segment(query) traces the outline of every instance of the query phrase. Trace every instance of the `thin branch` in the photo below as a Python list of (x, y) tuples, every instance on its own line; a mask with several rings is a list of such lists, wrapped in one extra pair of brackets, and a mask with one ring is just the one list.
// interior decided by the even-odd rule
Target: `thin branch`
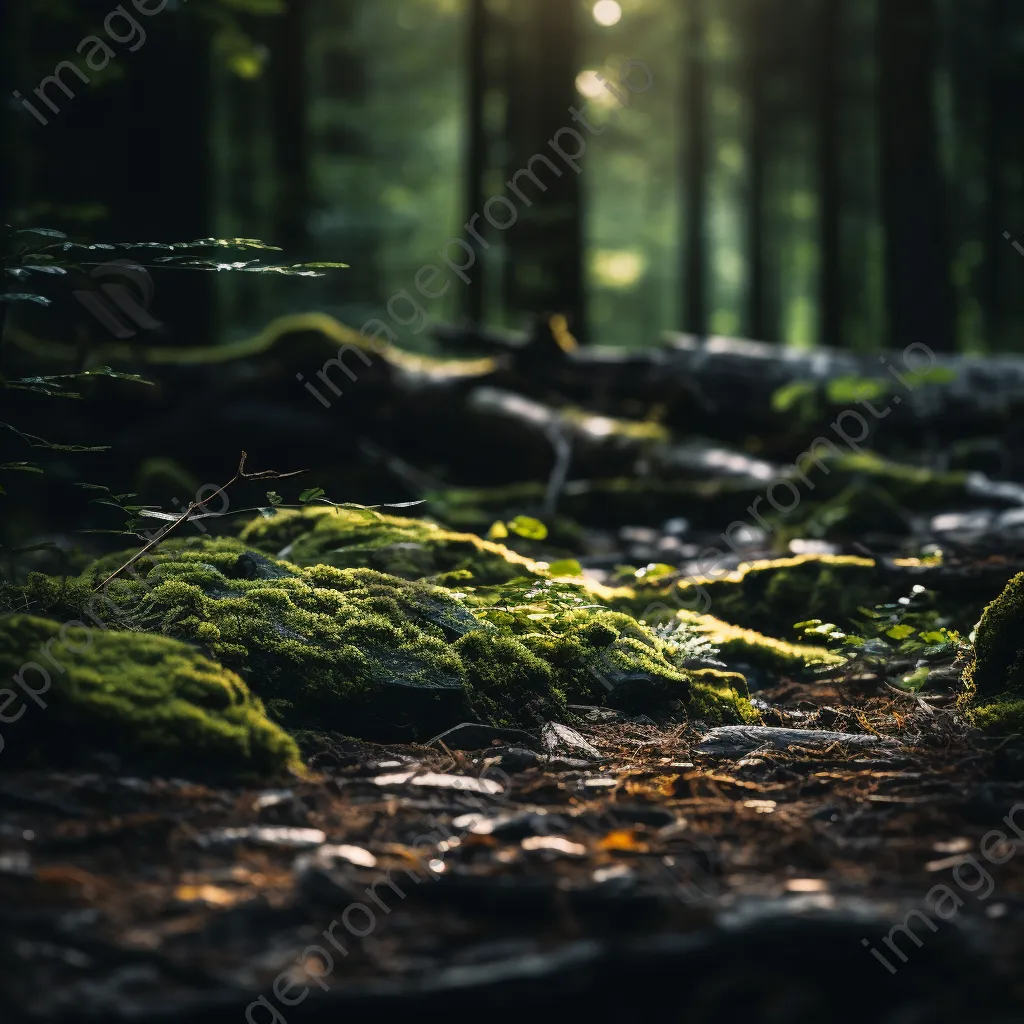
[(230, 487), (239, 482), (265, 481), (284, 479), (300, 475), (307, 470), (294, 471), (283, 473), (272, 470), (260, 471), (253, 473), (247, 472), (245, 468), (247, 454), (244, 450), (241, 455), (235, 476), (202, 502), (192, 502), (181, 516), (161, 530), (123, 565), (111, 574), (95, 588), (93, 592), (99, 592), (122, 573), (132, 567), (136, 562), (162, 542), (166, 536), (189, 519), (194, 512), (205, 507), (209, 501), (225, 493)]

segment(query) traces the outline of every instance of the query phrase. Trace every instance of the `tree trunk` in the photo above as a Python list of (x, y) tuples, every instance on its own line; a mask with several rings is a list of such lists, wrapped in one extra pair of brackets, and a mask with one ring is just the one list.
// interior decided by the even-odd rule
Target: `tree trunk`
[(987, 42), (990, 54), (988, 84), (986, 138), (986, 183), (984, 234), (984, 316), (988, 348), (997, 352), (1005, 327), (1005, 297), (1001, 272), (1010, 243), (1003, 235), (1010, 230), (1007, 215), (1004, 183), (1005, 165), (1005, 134), (1008, 130), (1017, 132), (1011, 80), (1006, 68), (1007, 60), (1005, 37), (1008, 19), (1005, 0), (988, 0)]
[[(466, 172), (465, 191), (468, 207), (467, 222), (476, 214), (481, 212), (486, 201), (487, 139), (485, 120), (485, 105), (487, 85), (487, 49), (489, 21), (486, 0), (470, 0), (467, 29), (468, 101), (468, 125), (466, 145)], [(476, 254), (475, 270), (465, 292), (466, 300), (465, 311), (470, 323), (482, 325), (485, 317), (485, 289), (484, 256), (482, 246), (469, 234), (465, 241), (473, 247)]]
[(309, 0), (288, 0), (285, 12), (272, 19), (269, 28), (272, 35), (271, 90), (274, 165), (275, 171), (274, 221), (274, 240), (292, 256), (303, 256), (308, 243), (307, 221), (311, 206), (309, 126), (309, 90), (307, 66)]
[(707, 289), (706, 186), (707, 164), (705, 38), (704, 0), (691, 0), (686, 40), (686, 65), (682, 106), (684, 112), (683, 199), (685, 242), (683, 287), (685, 312), (684, 326), (687, 330), (698, 335), (707, 334)]
[(819, 194), (819, 311), (818, 344), (837, 346), (842, 344), (841, 231), (841, 122), (842, 101), (840, 72), (841, 62), (841, 0), (821, 0), (818, 52), (817, 111), (818, 124), (817, 131)]
[(954, 344), (953, 307), (942, 173), (939, 163), (934, 95), (936, 36), (935, 0), (882, 0), (879, 13), (880, 105), (884, 219), (886, 231), (886, 287), (891, 343), (898, 348), (919, 341), (938, 351), (951, 351)]
[(747, 333), (750, 338), (768, 340), (765, 318), (765, 237), (766, 146), (768, 106), (765, 100), (767, 65), (765, 54), (766, 0), (750, 0), (748, 7), (747, 42), (747, 87), (749, 96), (750, 124), (748, 148), (749, 170), (748, 186), (749, 190), (747, 219), (748, 287)]
[(522, 0), (514, 14), (515, 45), (508, 86), (508, 151), (507, 180), (531, 166), (547, 188), (539, 191), (525, 175), (517, 183), (528, 199), (524, 202), (507, 193), (516, 217), (505, 203), (493, 203), (488, 219), (499, 225), (511, 221), (506, 229), (479, 220), (484, 235), (494, 236), (504, 229), (507, 246), (507, 300), (511, 309), (520, 314), (548, 312), (565, 314), (579, 340), (585, 339), (582, 257), (583, 242), (580, 173), (560, 157), (550, 141), (554, 140), (572, 155), (576, 144), (565, 129), (574, 129), (569, 108), (576, 104), (577, 34), (575, 0)]

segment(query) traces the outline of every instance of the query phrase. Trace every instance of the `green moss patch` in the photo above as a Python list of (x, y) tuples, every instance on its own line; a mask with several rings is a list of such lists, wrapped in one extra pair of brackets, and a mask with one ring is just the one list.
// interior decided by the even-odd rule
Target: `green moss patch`
[(679, 604), (700, 605), (705, 592), (711, 602), (710, 609), (721, 620), (776, 636), (792, 636), (794, 623), (814, 617), (840, 622), (846, 620), (859, 606), (876, 604), (885, 592), (873, 560), (851, 556), (802, 555), (797, 557), (743, 563), (734, 571), (716, 578), (698, 578), (681, 581), (676, 587)]
[(547, 574), (541, 565), (503, 546), (472, 534), (452, 532), (432, 522), (353, 510), (315, 509), (280, 512), (271, 519), (257, 519), (246, 526), (240, 536), (245, 545), (304, 566), (324, 564), (340, 568), (371, 568), (410, 580), (455, 572), (468, 573), (476, 586), (500, 583), (519, 577), (542, 577)]
[(966, 716), (971, 723), (986, 732), (1002, 736), (1014, 734), (1024, 734), (1024, 697), (1007, 694), (1001, 699), (967, 710)]
[(693, 612), (679, 611), (676, 618), (690, 628), (704, 634), (710, 643), (719, 650), (719, 658), (729, 666), (748, 666), (773, 678), (785, 677), (796, 678), (805, 677), (815, 670), (844, 664), (844, 659), (823, 647), (792, 643), (724, 622), (710, 615), (700, 615)]
[[(135, 577), (112, 581), (101, 596), (100, 613), (112, 621), (190, 641), (242, 676), (276, 716), (290, 728), (318, 728), (378, 739), (422, 739), (460, 721), (473, 718), (500, 724), (532, 726), (539, 720), (564, 716), (567, 702), (611, 705), (640, 712), (676, 712), (687, 707), (694, 675), (674, 665), (671, 646), (629, 615), (597, 607), (566, 606), (566, 593), (579, 605), (590, 597), (572, 585), (541, 579), (461, 594), (421, 581), (409, 581), (365, 568), (301, 567), (245, 549), (237, 540), (194, 539), (169, 542), (134, 566)], [(88, 589), (112, 570), (108, 559), (75, 581), (32, 577), (24, 597), (57, 609), (63, 617), (85, 617), (97, 601)], [(751, 711), (739, 692), (726, 685), (716, 687), (715, 714), (726, 721), (744, 721)], [(539, 591), (525, 606), (522, 593), (533, 588)]]
[(53, 767), (75, 764), (91, 752), (114, 753), (133, 769), (191, 777), (267, 777), (300, 765), (298, 749), (289, 736), (266, 717), (263, 706), (238, 676), (183, 643), (163, 636), (63, 627), (55, 621), (25, 615), (0, 618), (0, 676), (15, 683), (0, 693), (5, 720), (1, 766)]
[(959, 709), (978, 727), (997, 733), (1024, 732), (1024, 572), (1011, 579), (1002, 592), (984, 610), (974, 632), (973, 652), (963, 674), (964, 687), (958, 703)]

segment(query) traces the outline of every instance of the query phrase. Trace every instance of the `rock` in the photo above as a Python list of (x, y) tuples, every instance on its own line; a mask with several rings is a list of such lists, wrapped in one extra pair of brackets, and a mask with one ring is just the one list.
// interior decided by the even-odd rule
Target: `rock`
[(579, 755), (592, 760), (600, 760), (602, 756), (598, 750), (577, 731), (567, 726), (553, 722), (548, 722), (541, 729), (541, 739), (545, 749), (551, 755), (560, 754)]
[(319, 846), (312, 854), (303, 854), (296, 861), (294, 870), (299, 871), (312, 866), (328, 869), (341, 865), (350, 865), (363, 868), (374, 868), (378, 862), (375, 855), (363, 847), (345, 844), (326, 844)]
[(554, 835), (569, 831), (571, 826), (568, 818), (562, 815), (552, 814), (543, 811), (505, 812), (496, 811), (491, 813), (484, 811), (457, 816), (452, 822), (453, 828), (465, 830), (472, 834), (481, 835), (492, 835), (511, 840), (520, 840), (527, 837)]
[(713, 729), (703, 736), (699, 745), (693, 749), (695, 753), (729, 757), (765, 746), (783, 750), (792, 745), (807, 746), (826, 746), (837, 743), (849, 746), (864, 747), (893, 746), (895, 741), (870, 734), (856, 734), (819, 730), (807, 730), (745, 725), (741, 726), (724, 726)]
[(492, 755), (499, 755), (499, 766), (506, 772), (516, 773), (540, 766), (543, 762), (541, 756), (534, 751), (523, 748), (512, 747), (492, 748)]
[(319, 829), (262, 826), (255, 826), (215, 829), (200, 835), (196, 840), (198, 845), (205, 848), (227, 847), (244, 844), (273, 849), (301, 850), (314, 848), (326, 843), (326, 834)]
[(587, 856), (587, 847), (581, 844), (573, 842), (562, 836), (531, 836), (521, 840), (520, 844), (522, 849), (527, 852), (539, 853), (548, 856), (556, 856), (572, 858), (583, 858)]
[(411, 785), (440, 789), (456, 790), (467, 793), (486, 795), (499, 795), (505, 790), (499, 782), (484, 778), (474, 778), (467, 776), (449, 775), (431, 772), (408, 771), (377, 776), (372, 780), (374, 784), (383, 787)]
[(296, 574), (291, 569), (254, 551), (244, 551), (238, 558), (235, 564), (235, 572), (238, 578), (252, 580), (259, 579), (266, 580), (288, 578)]

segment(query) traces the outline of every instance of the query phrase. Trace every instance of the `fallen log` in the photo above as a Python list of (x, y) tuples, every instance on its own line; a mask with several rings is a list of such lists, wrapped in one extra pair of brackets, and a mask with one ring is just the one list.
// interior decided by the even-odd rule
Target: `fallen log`
[(797, 419), (805, 430), (826, 428), (845, 407), (860, 408), (869, 422), (885, 420), (886, 436), (927, 435), (939, 440), (1012, 431), (1015, 437), (1024, 405), (1024, 357), (1015, 355), (978, 356), (934, 353), (922, 342), (913, 342), (904, 349), (865, 354), (827, 347), (807, 350), (743, 339), (667, 333), (658, 347), (630, 351), (592, 346), (566, 350), (539, 327), (524, 335), (440, 326), (433, 333), (449, 351), (484, 351), (502, 357), (490, 383), (528, 394), (549, 394), (612, 415), (641, 416), (643, 407), (664, 406), (667, 423), (726, 440), (763, 432), (788, 433)]

